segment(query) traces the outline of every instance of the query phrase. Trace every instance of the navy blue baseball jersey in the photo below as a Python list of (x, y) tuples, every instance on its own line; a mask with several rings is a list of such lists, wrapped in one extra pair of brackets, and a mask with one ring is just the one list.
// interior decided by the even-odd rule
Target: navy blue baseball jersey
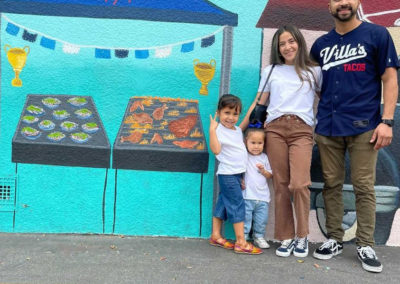
[(387, 29), (371, 23), (362, 22), (357, 28), (343, 35), (338, 34), (334, 29), (316, 40), (311, 49), (311, 56), (318, 62), (322, 69), (323, 77), (321, 92), (321, 98), (318, 107), (316, 133), (326, 136), (353, 136), (374, 129), (381, 121), (380, 109), (381, 97), (381, 77), (387, 67), (399, 68), (399, 63), (393, 41)]

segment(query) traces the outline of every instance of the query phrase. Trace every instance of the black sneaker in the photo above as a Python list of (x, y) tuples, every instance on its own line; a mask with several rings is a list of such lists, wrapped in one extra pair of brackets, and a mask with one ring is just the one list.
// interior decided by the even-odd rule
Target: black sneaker
[(276, 255), (278, 256), (285, 257), (289, 257), (293, 251), (296, 243), (295, 239), (289, 239), (281, 242), (281, 246), (276, 249)]
[(297, 238), (296, 241), (295, 247), (293, 251), (293, 255), (297, 257), (307, 257), (309, 251), (308, 246), (308, 241), (307, 237), (303, 237), (305, 238)]
[(314, 251), (313, 256), (318, 259), (325, 260), (331, 259), (332, 257), (342, 253), (343, 249), (343, 243), (337, 241), (333, 239), (330, 239), (325, 242), (317, 249)]
[(382, 271), (383, 267), (381, 263), (378, 259), (376, 255), (374, 250), (369, 246), (359, 246), (358, 245), (357, 250), (358, 257), (362, 264), (363, 269), (370, 272), (374, 272), (378, 273)]

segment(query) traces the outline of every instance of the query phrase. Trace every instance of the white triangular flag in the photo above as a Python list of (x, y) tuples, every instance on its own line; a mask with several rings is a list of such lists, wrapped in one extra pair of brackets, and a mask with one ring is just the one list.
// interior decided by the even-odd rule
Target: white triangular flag
[(168, 47), (164, 48), (160, 48), (155, 50), (155, 57), (158, 58), (163, 58), (167, 57), (171, 54), (172, 50), (172, 47)]
[(63, 45), (63, 52), (69, 54), (78, 54), (80, 50), (80, 48), (81, 47), (77, 46), (71, 44), (65, 43)]

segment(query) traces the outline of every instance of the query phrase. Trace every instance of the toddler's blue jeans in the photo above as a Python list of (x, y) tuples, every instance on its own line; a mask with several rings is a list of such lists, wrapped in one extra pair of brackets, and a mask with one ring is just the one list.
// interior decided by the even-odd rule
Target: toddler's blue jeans
[(245, 216), (244, 231), (246, 239), (248, 239), (250, 230), (253, 224), (253, 238), (263, 238), (265, 234), (266, 225), (268, 220), (268, 212), (269, 206), (268, 202), (256, 200), (249, 200), (245, 199)]

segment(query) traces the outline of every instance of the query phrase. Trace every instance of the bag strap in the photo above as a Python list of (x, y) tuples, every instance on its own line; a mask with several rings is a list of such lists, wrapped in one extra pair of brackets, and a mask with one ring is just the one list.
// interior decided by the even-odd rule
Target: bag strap
[(261, 92), (260, 93), (260, 94), (257, 100), (257, 104), (259, 104), (260, 99), (268, 82), (273, 70), (275, 66), (275, 64), (273, 64), (269, 73), (267, 77)]

